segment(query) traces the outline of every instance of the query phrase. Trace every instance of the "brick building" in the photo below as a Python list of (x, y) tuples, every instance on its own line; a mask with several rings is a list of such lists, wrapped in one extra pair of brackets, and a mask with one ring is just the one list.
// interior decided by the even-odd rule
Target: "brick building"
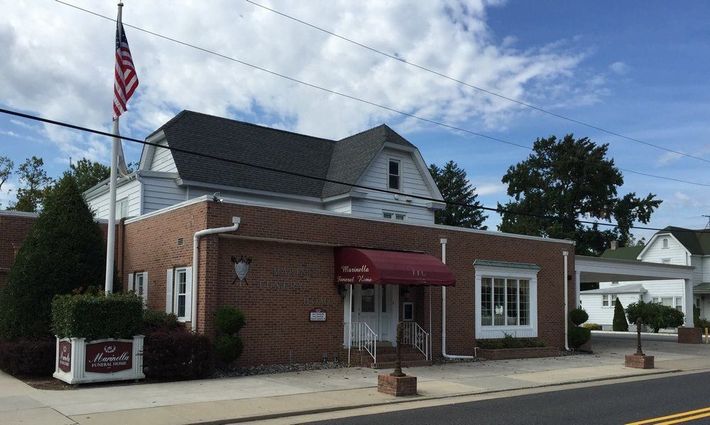
[[(413, 225), (381, 219), (355, 217), (333, 212), (271, 207), (240, 201), (215, 201), (206, 197), (183, 202), (173, 207), (125, 221), (124, 273), (128, 287), (133, 286), (137, 275), (149, 308), (174, 312), (198, 332), (214, 335), (214, 311), (221, 305), (234, 305), (245, 313), (247, 324), (241, 333), (246, 348), (238, 363), (242, 365), (315, 361), (344, 355), (351, 316), (353, 323), (366, 322), (382, 342), (395, 342), (393, 328), (399, 320), (408, 320), (419, 325), (430, 337), (434, 359), (442, 356), (442, 286), (386, 284), (382, 282), (353, 286), (353, 303), (350, 308), (350, 284), (336, 284), (337, 264), (336, 253), (343, 247), (366, 248), (371, 255), (394, 251), (411, 255), (427, 254), (438, 261), (442, 258), (442, 239), (446, 240), (446, 266), (455, 279), (455, 285), (447, 288), (447, 354), (473, 355), (476, 339), (502, 337), (506, 335), (537, 337), (554, 347), (564, 347), (563, 279), (564, 253), (573, 251), (572, 242), (432, 225)], [(200, 230), (231, 226), (233, 217), (240, 217), (238, 230), (203, 237), (199, 243), (196, 274), (193, 267), (193, 235)], [(242, 258), (251, 260), (244, 281), (240, 282), (235, 272), (235, 262)], [(405, 262), (388, 266), (412, 274), (411, 265)], [(325, 312), (325, 321), (311, 321), (310, 312)], [(574, 287), (569, 287), (569, 298), (574, 305)], [(568, 270), (574, 270), (573, 258), (570, 254)], [(191, 312), (193, 296), (196, 310)]]
[(13, 211), (0, 211), (0, 289), (6, 285), (10, 268), (14, 262), (18, 252), (37, 216), (37, 213), (29, 213)]

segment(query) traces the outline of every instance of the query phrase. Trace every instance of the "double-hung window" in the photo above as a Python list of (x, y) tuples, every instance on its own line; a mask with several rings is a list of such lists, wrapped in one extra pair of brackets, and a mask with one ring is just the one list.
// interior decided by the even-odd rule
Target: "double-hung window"
[(135, 272), (128, 274), (128, 289), (132, 291), (137, 295), (142, 298), (144, 305), (147, 305), (148, 297), (148, 272)]
[(400, 165), (401, 165), (399, 160), (390, 159), (388, 167), (388, 189), (401, 190), (401, 176)]
[(501, 338), (508, 334), (518, 337), (537, 337), (537, 274), (539, 267), (533, 264), (499, 262), (495, 261), (476, 260), (474, 264), (475, 270), (475, 296), (476, 300), (475, 319), (476, 338), (482, 339), (491, 338)]
[(167, 269), (166, 296), (166, 312), (175, 314), (179, 321), (191, 321), (191, 307), (192, 299), (191, 295), (192, 275), (192, 267), (177, 267), (172, 269)]
[(602, 297), (602, 306), (605, 307), (615, 307), (615, 303), (617, 296), (610, 294), (603, 294)]

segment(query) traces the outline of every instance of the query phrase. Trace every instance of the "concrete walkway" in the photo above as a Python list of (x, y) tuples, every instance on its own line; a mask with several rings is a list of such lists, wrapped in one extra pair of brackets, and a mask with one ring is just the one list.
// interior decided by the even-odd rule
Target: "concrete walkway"
[(649, 341), (644, 346), (645, 353), (656, 356), (656, 370), (629, 369), (623, 366), (623, 355), (635, 351), (635, 343), (632, 339), (594, 335), (594, 354), (566, 356), (554, 358), (458, 363), (406, 369), (406, 373), (418, 376), (420, 395), (412, 398), (395, 398), (376, 392), (377, 371), (361, 368), (349, 368), (233, 378), (166, 383), (101, 386), (85, 386), (63, 391), (38, 390), (0, 372), (0, 417), (3, 424), (165, 424), (179, 424), (209, 422), (225, 423), (367, 406), (513, 390), (654, 374), (666, 374), (681, 371), (710, 369), (710, 345), (684, 345), (666, 341)]

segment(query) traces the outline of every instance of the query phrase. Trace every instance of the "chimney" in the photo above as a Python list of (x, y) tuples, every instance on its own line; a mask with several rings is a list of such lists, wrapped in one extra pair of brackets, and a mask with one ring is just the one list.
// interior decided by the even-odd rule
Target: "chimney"
[(612, 242), (611, 240), (610, 247), (612, 251), (613, 251), (617, 250), (618, 246), (618, 242), (617, 240), (613, 240)]

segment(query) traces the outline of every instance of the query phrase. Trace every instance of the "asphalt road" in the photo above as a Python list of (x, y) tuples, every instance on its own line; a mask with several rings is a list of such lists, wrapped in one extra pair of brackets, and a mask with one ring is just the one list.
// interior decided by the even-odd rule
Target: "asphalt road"
[[(404, 424), (408, 425), (465, 424), (622, 424), (707, 408), (706, 410), (667, 420), (683, 420), (676, 423), (710, 424), (710, 373), (698, 373), (650, 380), (604, 385), (571, 390), (551, 392), (426, 408), (406, 410), (383, 414), (360, 416), (319, 422), (315, 424), (368, 424)], [(658, 420), (644, 423), (660, 423)], [(691, 416), (696, 418), (688, 421)]]

